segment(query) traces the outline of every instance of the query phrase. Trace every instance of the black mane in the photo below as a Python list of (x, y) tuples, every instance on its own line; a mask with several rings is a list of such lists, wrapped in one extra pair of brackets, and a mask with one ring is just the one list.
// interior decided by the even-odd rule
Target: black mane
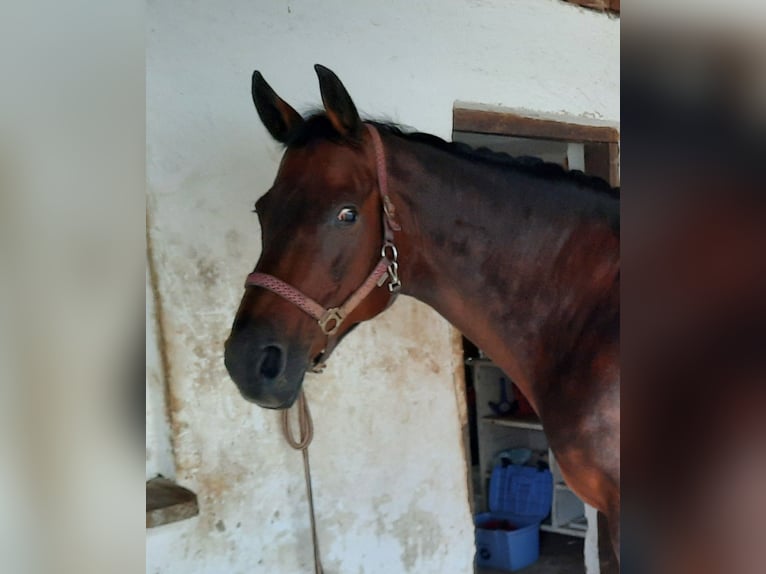
[[(595, 191), (608, 194), (618, 199), (620, 188), (611, 186), (608, 182), (599, 177), (588, 175), (579, 170), (566, 170), (561, 165), (529, 156), (512, 156), (506, 153), (495, 151), (485, 147), (475, 148), (461, 142), (448, 142), (434, 135), (420, 132), (408, 132), (392, 123), (367, 120), (381, 131), (411, 141), (425, 144), (462, 158), (472, 161), (488, 163), (494, 165), (507, 167), (549, 180), (567, 180)], [(346, 145), (359, 146), (359, 141), (343, 136), (336, 131), (324, 113), (318, 112), (309, 116), (300, 128), (291, 135), (286, 147), (302, 147), (313, 141), (320, 140), (327, 140)]]

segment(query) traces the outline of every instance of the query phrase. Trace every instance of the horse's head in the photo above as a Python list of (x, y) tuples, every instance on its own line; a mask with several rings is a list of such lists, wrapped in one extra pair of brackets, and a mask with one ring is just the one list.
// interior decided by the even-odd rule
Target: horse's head
[[(365, 128), (347, 91), (332, 71), (316, 65), (325, 112), (305, 120), (270, 88), (258, 71), (253, 74), (252, 94), (258, 114), (272, 136), (287, 147), (273, 185), (255, 204), (262, 231), (262, 254), (249, 278), (225, 348), (225, 366), (244, 397), (266, 408), (288, 408), (298, 395), (306, 371), (314, 368), (355, 325), (384, 311), (392, 296), (388, 289), (374, 287), (384, 280), (388, 260), (380, 256), (387, 225), (384, 221), (382, 196), (379, 192), (377, 165), (379, 140)], [(351, 296), (354, 305), (344, 305)]]

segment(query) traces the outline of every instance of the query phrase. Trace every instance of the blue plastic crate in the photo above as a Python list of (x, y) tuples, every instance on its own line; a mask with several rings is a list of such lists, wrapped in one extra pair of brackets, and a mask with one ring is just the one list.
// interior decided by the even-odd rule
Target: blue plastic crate
[[(522, 517), (510, 514), (489, 512), (477, 515), (475, 520), (476, 530), (476, 565), (498, 570), (513, 571), (523, 568), (537, 561), (539, 557), (539, 522), (536, 518)], [(516, 530), (510, 531), (486, 529), (482, 527), (493, 520), (507, 520), (516, 526)]]
[(489, 506), (490, 511), (495, 512), (511, 513), (519, 516), (544, 519), (550, 511), (552, 502), (553, 486), (552, 474), (547, 470), (541, 470), (531, 467), (512, 465), (504, 466), (499, 465), (494, 468), (490, 479)]
[[(553, 478), (550, 471), (520, 466), (495, 466), (490, 479), (489, 506), (491, 512), (479, 514), (475, 519), (476, 533), (476, 565), (498, 569), (514, 571), (534, 563), (539, 557), (539, 523), (550, 513), (553, 490)], [(482, 527), (491, 521), (506, 520), (517, 528), (511, 531), (499, 530), (490, 530)]]

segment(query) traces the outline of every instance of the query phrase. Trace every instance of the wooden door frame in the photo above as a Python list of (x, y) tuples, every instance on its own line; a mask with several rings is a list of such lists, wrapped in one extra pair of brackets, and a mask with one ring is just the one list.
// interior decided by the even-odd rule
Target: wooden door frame
[(453, 131), (477, 133), (482, 134), (531, 138), (583, 144), (585, 149), (586, 172), (597, 174), (607, 180), (613, 187), (619, 185), (619, 152), (620, 132), (618, 127), (612, 123), (596, 120), (586, 123), (587, 119), (499, 108), (492, 108), (461, 103), (456, 103), (453, 109)]

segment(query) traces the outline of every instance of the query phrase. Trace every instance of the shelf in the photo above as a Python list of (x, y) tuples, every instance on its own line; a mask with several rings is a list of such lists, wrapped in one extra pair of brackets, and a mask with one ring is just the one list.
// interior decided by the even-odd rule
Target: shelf
[[(505, 380), (507, 385), (510, 380), (499, 372), (499, 368), (487, 358), (475, 358), (465, 361), (471, 367), (476, 395), (475, 412), (477, 422), (480, 472), (477, 487), (479, 504), (475, 508), (484, 508), (488, 500), (488, 487), (492, 472), (491, 464), (498, 452), (516, 447), (524, 447), (536, 451), (547, 451), (550, 468), (553, 475), (553, 495), (551, 503), (551, 515), (540, 526), (541, 530), (578, 538), (585, 538), (588, 525), (583, 516), (584, 508), (582, 503), (571, 489), (564, 482), (549, 447), (540, 419), (534, 414), (521, 416), (517, 413), (497, 416), (490, 406), (492, 401), (497, 401), (500, 394), (498, 382)], [(509, 397), (511, 391), (506, 387)]]
[(197, 497), (195, 493), (176, 484), (171, 480), (161, 477), (156, 477), (146, 482), (146, 529), (190, 518), (199, 514)]
[(532, 415), (530, 416), (519, 417), (509, 416), (484, 416), (481, 420), (486, 423), (500, 426), (516, 428), (520, 428), (543, 431), (542, 423), (536, 416)]
[(569, 522), (565, 527), (570, 529), (577, 530), (584, 532), (587, 530), (587, 525), (588, 525), (586, 517), (583, 515)]
[(560, 527), (554, 527), (550, 524), (542, 523), (540, 526), (540, 530), (543, 531), (572, 536), (583, 538), (586, 536), (586, 531), (578, 528), (573, 528), (568, 525)]
[(497, 366), (489, 358), (481, 357), (470, 357), (465, 360), (465, 364), (470, 365), (482, 365)]

